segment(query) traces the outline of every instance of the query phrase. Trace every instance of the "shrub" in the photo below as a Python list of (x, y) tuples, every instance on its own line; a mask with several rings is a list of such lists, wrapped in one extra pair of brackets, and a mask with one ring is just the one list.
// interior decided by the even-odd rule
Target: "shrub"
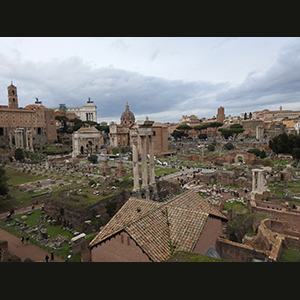
[(106, 211), (106, 213), (110, 216), (108, 217), (112, 217), (116, 212), (117, 204), (117, 202), (110, 201), (111, 202), (109, 202), (105, 205)]
[(208, 148), (209, 151), (215, 151), (215, 146), (213, 145), (209, 145)]
[(88, 161), (94, 164), (97, 163), (98, 158), (97, 155), (91, 155), (88, 157)]
[(24, 158), (24, 153), (22, 149), (21, 148), (17, 148), (15, 151), (15, 154), (14, 155), (16, 160), (23, 160)]
[(224, 146), (225, 149), (230, 150), (234, 149), (234, 145), (230, 142), (228, 144), (227, 142)]

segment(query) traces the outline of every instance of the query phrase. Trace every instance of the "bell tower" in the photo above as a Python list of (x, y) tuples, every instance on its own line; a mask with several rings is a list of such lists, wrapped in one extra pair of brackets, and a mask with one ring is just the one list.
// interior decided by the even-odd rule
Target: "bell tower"
[(9, 108), (16, 109), (18, 109), (18, 101), (17, 90), (16, 85), (15, 87), (11, 81), (11, 85), (7, 87), (8, 93), (8, 104)]

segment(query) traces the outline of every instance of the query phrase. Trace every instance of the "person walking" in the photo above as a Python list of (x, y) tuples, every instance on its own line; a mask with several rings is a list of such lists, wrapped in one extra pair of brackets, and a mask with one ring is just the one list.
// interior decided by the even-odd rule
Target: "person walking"
[(49, 259), (49, 257), (46, 253), (45, 260), (47, 263)]
[(54, 261), (54, 254), (52, 250), (50, 255), (51, 259), (50, 257), (51, 261)]
[(27, 246), (29, 243), (29, 236), (27, 236), (26, 238)]
[(24, 244), (24, 237), (21, 237), (21, 243)]

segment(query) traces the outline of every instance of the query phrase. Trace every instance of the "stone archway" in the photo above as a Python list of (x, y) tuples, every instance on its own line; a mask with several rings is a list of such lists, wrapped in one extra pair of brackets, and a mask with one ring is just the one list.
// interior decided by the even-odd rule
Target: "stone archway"
[(244, 164), (244, 155), (240, 154), (237, 154), (235, 157), (235, 163), (240, 163)]

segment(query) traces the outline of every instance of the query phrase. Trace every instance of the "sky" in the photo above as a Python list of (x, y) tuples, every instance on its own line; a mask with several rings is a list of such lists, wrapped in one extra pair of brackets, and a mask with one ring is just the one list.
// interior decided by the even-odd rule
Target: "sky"
[(0, 37), (0, 105), (7, 105), (7, 88), (12, 80), (18, 91), (19, 106), (24, 107), (35, 102), (35, 96), (48, 108), (54, 108), (64, 103), (68, 107), (80, 107), (87, 102), (88, 96), (97, 106), (98, 122), (120, 122), (120, 116), (128, 103), (137, 120), (149, 119), (158, 122), (178, 122), (182, 115), (195, 115), (199, 118), (211, 118), (216, 115), (218, 107), (224, 106), (226, 116), (233, 116), (264, 109), (278, 110), (281, 105), (285, 109), (300, 110), (300, 38), (290, 37)]

